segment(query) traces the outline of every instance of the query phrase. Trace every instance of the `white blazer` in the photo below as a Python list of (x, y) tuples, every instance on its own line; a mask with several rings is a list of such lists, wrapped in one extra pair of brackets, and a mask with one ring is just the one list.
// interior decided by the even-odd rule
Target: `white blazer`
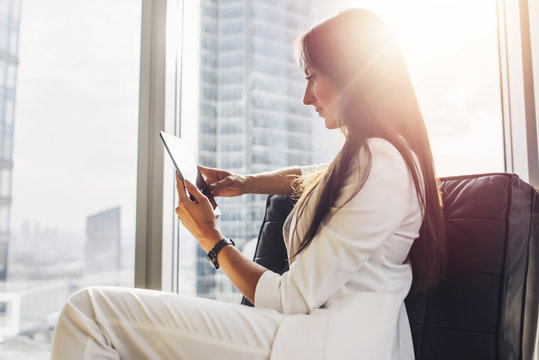
[[(414, 240), (418, 237), (423, 215), (418, 202), (412, 176), (398, 150), (388, 141), (378, 138), (371, 138), (366, 141), (372, 153), (372, 167), (363, 188), (341, 209), (335, 211), (353, 192), (361, 176), (361, 170), (357, 161), (351, 168), (336, 204), (330, 211), (335, 214), (327, 222), (323, 222), (311, 244), (292, 260), (288, 271), (281, 276), (268, 270), (260, 277), (255, 290), (255, 307), (273, 309), (286, 314), (276, 333), (271, 352), (271, 359), (319, 359), (414, 360), (414, 355), (410, 327), (404, 303), (412, 281), (412, 268), (407, 256)], [(283, 230), (284, 239), (289, 255), (296, 253), (299, 240), (294, 231), (296, 213), (295, 208), (288, 217)], [(312, 217), (313, 206), (307, 206), (305, 214), (298, 223), (298, 234), (304, 234)], [(361, 163), (365, 163), (366, 153), (362, 148), (359, 158)], [(303, 173), (314, 170), (312, 166), (301, 169)], [(313, 198), (320, 196), (320, 187), (313, 194)]]

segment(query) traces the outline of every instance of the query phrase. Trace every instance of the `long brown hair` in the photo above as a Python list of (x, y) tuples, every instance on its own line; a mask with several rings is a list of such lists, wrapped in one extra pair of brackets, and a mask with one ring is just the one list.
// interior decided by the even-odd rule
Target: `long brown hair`
[[(365, 163), (359, 163), (365, 174), (348, 201), (362, 188), (370, 170), (371, 157), (366, 140), (373, 137), (385, 139), (396, 147), (404, 159), (412, 175), (419, 203), (424, 215), (419, 238), (415, 240), (409, 254), (413, 270), (412, 292), (425, 290), (434, 286), (443, 277), (446, 260), (445, 229), (441, 202), (428, 135), (402, 53), (385, 24), (371, 11), (351, 8), (317, 25), (299, 38), (297, 57), (302, 67), (308, 65), (331, 80), (339, 91), (339, 119), (345, 139), (343, 147), (328, 167), (307, 180), (300, 177), (298, 189), (301, 194), (297, 204), (296, 231), (298, 221), (306, 208), (307, 201), (318, 186), (322, 187), (321, 194), (315, 206), (312, 221), (300, 242), (298, 250), (291, 258), (303, 251), (313, 240), (323, 220), (328, 220), (330, 209), (335, 203), (346, 179), (348, 170), (353, 161), (359, 161), (358, 152), (363, 148), (367, 155)], [(419, 167), (414, 159), (413, 152), (417, 156)]]

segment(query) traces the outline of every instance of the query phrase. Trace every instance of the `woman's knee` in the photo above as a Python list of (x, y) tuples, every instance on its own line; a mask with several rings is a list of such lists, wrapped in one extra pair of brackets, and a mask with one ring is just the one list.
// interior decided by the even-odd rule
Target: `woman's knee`
[(95, 294), (100, 291), (100, 287), (95, 286), (91, 286), (78, 290), (69, 296), (64, 306), (62, 313), (66, 313), (66, 309), (68, 308), (76, 313), (81, 313), (85, 315), (90, 318), (95, 319)]

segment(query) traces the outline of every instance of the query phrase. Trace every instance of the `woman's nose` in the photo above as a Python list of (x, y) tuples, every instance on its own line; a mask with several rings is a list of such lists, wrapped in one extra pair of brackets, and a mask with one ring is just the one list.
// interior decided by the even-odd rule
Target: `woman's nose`
[(314, 104), (315, 98), (313, 94), (312, 93), (311, 86), (309, 85), (307, 85), (304, 96), (303, 101), (304, 104), (307, 105), (312, 105)]

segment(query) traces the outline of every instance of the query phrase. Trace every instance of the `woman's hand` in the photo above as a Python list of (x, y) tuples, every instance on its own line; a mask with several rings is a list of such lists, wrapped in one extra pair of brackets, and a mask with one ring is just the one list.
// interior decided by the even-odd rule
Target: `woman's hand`
[(231, 173), (227, 171), (206, 167), (198, 165), (200, 172), (206, 177), (206, 181), (210, 188), (213, 196), (232, 197), (241, 195), (246, 193), (246, 177), (238, 174)]
[[(179, 197), (179, 204), (176, 210), (176, 214), (182, 223), (193, 235), (199, 242), (202, 248), (208, 253), (215, 245), (223, 237), (216, 225), (216, 216), (213, 211), (213, 207), (207, 197), (202, 194), (197, 187), (186, 180), (182, 182), (177, 173), (176, 175), (177, 189)], [(188, 193), (192, 195), (195, 201), (190, 200)]]

